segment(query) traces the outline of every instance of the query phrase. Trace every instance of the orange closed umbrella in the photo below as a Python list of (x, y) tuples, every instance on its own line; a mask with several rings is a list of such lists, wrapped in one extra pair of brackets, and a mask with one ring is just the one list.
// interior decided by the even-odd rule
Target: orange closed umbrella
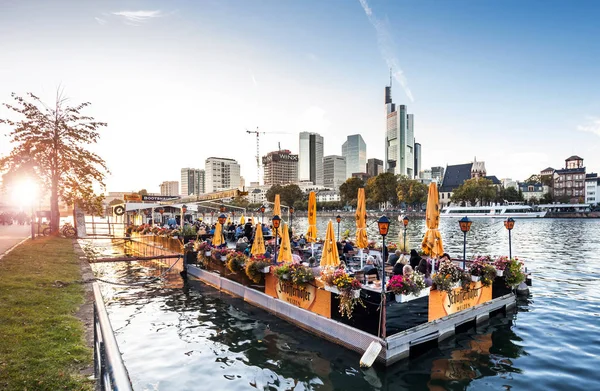
[(429, 255), (435, 258), (439, 257), (444, 253), (441, 235), (438, 229), (440, 216), (439, 205), (439, 198), (437, 185), (434, 181), (429, 185), (426, 215), (426, 222), (427, 230), (422, 242), (422, 248), (425, 254)]
[(338, 266), (340, 262), (339, 259), (339, 255), (335, 238), (334, 230), (332, 221), (330, 220), (327, 227), (326, 236), (323, 248), (322, 255), (320, 262), (320, 267), (334, 266)]
[(251, 254), (254, 255), (264, 255), (266, 251), (265, 252), (265, 247), (264, 240), (262, 232), (262, 226), (260, 223), (256, 224), (256, 228), (255, 235), (251, 250)]
[(275, 195), (273, 211), (273, 215), (281, 216), (280, 197), (279, 193)]
[(368, 240), (366, 230), (366, 206), (365, 193), (364, 188), (358, 188), (358, 199), (356, 213), (355, 215), (357, 232), (356, 230), (356, 246), (361, 249), (368, 248)]
[(316, 220), (316, 195), (314, 191), (311, 191), (309, 195), (308, 212), (308, 222), (309, 226), (306, 235), (306, 240), (312, 243), (316, 242), (317, 233)]
[(218, 246), (222, 245), (225, 241), (224, 240), (223, 233), (223, 229), (221, 224), (217, 222), (216, 224), (214, 233), (212, 243), (214, 246)]
[(283, 222), (281, 230), (281, 244), (279, 250), (278, 248), (279, 253), (277, 255), (277, 262), (292, 262), (292, 255), (290, 242), (288, 226)]

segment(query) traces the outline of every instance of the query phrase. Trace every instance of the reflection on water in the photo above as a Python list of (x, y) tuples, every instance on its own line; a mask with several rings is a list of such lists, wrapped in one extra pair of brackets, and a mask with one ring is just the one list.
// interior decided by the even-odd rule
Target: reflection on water
[[(360, 369), (358, 365), (360, 355), (319, 339), (265, 312), (195, 281), (185, 286), (174, 269), (163, 282), (131, 287), (102, 284), (111, 320), (127, 366), (136, 390), (264, 390), (463, 390), (467, 389), (570, 390), (596, 389), (600, 379), (597, 368), (600, 351), (600, 220), (519, 220), (513, 232), (513, 253), (524, 259), (535, 274), (531, 297), (519, 301), (517, 312), (491, 318), (489, 323), (456, 335), (414, 358), (387, 368)], [(474, 222), (468, 241), (468, 253), (505, 254), (508, 244), (505, 229), (492, 219)], [(167, 266), (152, 262), (93, 265), (98, 278), (121, 282), (138, 282), (163, 273)], [(446, 247), (452, 255), (462, 252), (462, 236), (455, 221), (442, 219), (441, 230)], [(413, 219), (407, 234), (415, 244), (425, 228), (422, 220)], [(300, 219), (293, 223), (299, 231), (305, 222)], [(318, 228), (324, 232), (326, 222), (320, 220)], [(110, 246), (99, 246), (100, 251), (111, 252)]]

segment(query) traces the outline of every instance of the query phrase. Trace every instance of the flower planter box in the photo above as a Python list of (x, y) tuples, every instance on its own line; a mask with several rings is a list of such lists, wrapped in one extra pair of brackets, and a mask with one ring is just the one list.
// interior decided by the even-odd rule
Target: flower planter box
[[(335, 286), (329, 286), (325, 285), (324, 288), (325, 290), (335, 294), (340, 295), (341, 293), (339, 289)], [(360, 289), (354, 289), (356, 290), (352, 290), (352, 297), (358, 299), (360, 296)]]
[(270, 270), (270, 266), (268, 266), (264, 267), (261, 271), (261, 273), (268, 274)]
[(500, 270), (496, 269), (496, 273), (497, 277), (503, 277), (504, 271), (505, 270)]
[(333, 286), (325, 285), (324, 288), (325, 290), (339, 295), (340, 293), (339, 288), (338, 290), (337, 286)]
[(399, 294), (401, 295), (396, 294), (395, 297), (395, 301), (398, 303), (403, 303), (418, 299), (424, 297), (429, 296), (431, 287), (427, 287), (423, 289), (422, 289), (418, 295), (407, 295)]
[(474, 282), (479, 282), (481, 280), (481, 276), (471, 276), (471, 281)]

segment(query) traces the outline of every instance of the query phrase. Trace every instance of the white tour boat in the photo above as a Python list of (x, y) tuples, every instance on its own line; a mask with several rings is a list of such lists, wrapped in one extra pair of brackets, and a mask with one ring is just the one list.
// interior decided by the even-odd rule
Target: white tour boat
[(538, 210), (526, 205), (495, 205), (491, 206), (479, 206), (471, 207), (467, 206), (463, 207), (457, 206), (449, 206), (443, 209), (439, 217), (449, 217), (460, 218), (466, 216), (470, 218), (477, 218), (481, 217), (490, 218), (537, 218), (544, 217), (548, 211), (544, 210)]

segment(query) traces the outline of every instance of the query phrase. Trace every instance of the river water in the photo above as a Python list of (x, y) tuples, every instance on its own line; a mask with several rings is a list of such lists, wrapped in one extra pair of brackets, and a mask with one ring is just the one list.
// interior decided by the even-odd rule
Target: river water
[[(378, 366), (365, 370), (358, 366), (360, 355), (317, 338), (265, 312), (195, 281), (185, 285), (174, 268), (163, 281), (143, 286), (120, 286), (101, 283), (112, 324), (135, 390), (464, 390), (600, 390), (600, 220), (572, 219), (518, 220), (512, 233), (512, 253), (524, 261), (534, 277), (530, 297), (518, 300), (517, 312), (493, 318), (482, 326), (460, 333), (416, 357), (387, 368)], [(478, 254), (508, 254), (508, 235), (501, 222), (489, 219), (475, 220), (467, 239), (467, 256)], [(122, 283), (147, 282), (148, 276), (161, 274), (167, 268), (155, 262), (96, 264), (93, 268), (99, 278)], [(454, 257), (462, 254), (463, 236), (455, 219), (441, 219), (440, 227), (446, 250)], [(424, 219), (412, 219), (406, 232), (410, 244), (418, 245), (425, 230)], [(93, 243), (100, 253), (117, 255), (121, 250), (97, 239)], [(294, 227), (298, 233), (306, 229), (306, 219), (295, 219)], [(394, 222), (388, 239), (396, 242), (400, 223)], [(341, 234), (347, 229), (354, 233), (353, 221), (349, 219), (341, 224)], [(370, 220), (369, 237), (375, 239), (376, 225)], [(324, 234), (327, 221), (318, 221), (318, 232)]]

